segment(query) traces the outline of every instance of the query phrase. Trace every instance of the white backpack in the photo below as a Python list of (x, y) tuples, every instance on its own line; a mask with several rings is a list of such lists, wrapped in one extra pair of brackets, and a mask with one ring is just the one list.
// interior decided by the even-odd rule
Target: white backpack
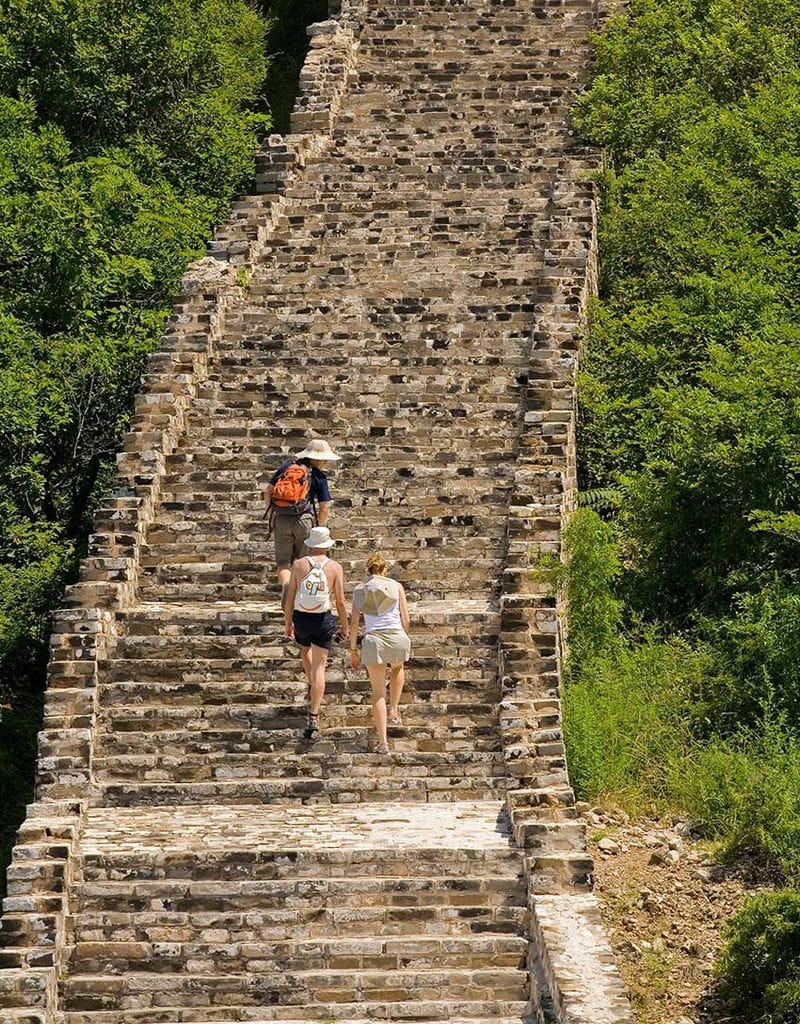
[(322, 562), (318, 563), (312, 561), (310, 570), (299, 584), (294, 604), (295, 610), (310, 613), (321, 614), (331, 610), (330, 584), (324, 568), (329, 559), (325, 558)]

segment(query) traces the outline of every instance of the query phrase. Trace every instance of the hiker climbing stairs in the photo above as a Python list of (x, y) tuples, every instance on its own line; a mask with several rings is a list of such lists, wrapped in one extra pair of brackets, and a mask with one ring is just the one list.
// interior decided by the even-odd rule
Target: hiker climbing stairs
[[(593, 206), (589, 157), (570, 135), (568, 107), (585, 74), (596, 5), (586, 0), (351, 0), (313, 30), (291, 137), (268, 139), (259, 157), (258, 192), (241, 203), (187, 281), (159, 353), (153, 357), (120, 462), (120, 488), (101, 510), (82, 577), (56, 623), (36, 801), (19, 833), (0, 936), (0, 1015), (25, 1024), (203, 1024), (251, 1021), (385, 1021), (609, 1024), (631, 1020), (591, 895), (591, 864), (566, 771), (560, 718), (558, 608), (530, 571), (530, 550), (556, 551), (574, 480), (574, 368), (583, 308), (592, 286)], [(368, 682), (333, 653), (318, 739), (302, 739), (307, 697), (294, 646), (285, 636), (262, 492), (278, 464), (312, 437), (326, 437), (341, 453), (330, 523), (350, 593), (373, 550), (385, 553), (409, 593), (413, 647), (401, 725), (390, 727), (391, 755), (373, 755)]]

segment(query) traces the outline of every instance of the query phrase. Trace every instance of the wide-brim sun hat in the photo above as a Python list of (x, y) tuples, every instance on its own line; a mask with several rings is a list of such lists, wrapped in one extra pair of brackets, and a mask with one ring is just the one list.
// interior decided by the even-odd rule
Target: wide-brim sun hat
[(307, 458), (312, 460), (327, 461), (339, 461), (341, 457), (334, 452), (327, 441), (320, 439), (314, 439), (309, 441), (304, 449), (296, 454), (295, 458)]
[(334, 546), (335, 542), (331, 537), (328, 527), (316, 526), (310, 531), (306, 540), (306, 546), (310, 549), (325, 549)]

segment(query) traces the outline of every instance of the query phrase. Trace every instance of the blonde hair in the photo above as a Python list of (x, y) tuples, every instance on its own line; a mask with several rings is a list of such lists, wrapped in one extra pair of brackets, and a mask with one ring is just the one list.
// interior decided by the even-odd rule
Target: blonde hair
[(381, 554), (376, 552), (369, 556), (366, 563), (367, 571), (371, 574), (385, 575), (388, 565), (388, 564)]

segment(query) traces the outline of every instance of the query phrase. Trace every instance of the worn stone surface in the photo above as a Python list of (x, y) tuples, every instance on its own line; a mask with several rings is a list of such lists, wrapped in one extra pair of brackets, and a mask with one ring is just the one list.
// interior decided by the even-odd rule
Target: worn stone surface
[[(585, 308), (595, 280), (595, 206), (589, 175), (596, 160), (572, 140), (566, 112), (585, 71), (595, 3), (509, 0), (341, 0), (313, 30), (290, 136), (267, 139), (258, 157), (257, 194), (241, 201), (187, 276), (159, 352), (152, 355), (119, 461), (119, 487), (100, 510), (81, 578), (55, 621), (36, 801), (19, 833), (0, 936), (0, 1004), (9, 1020), (59, 1024), (195, 1024), (252, 1020), (618, 1022), (631, 1020), (589, 893), (592, 867), (567, 774), (560, 715), (561, 609), (530, 577), (530, 549), (556, 552), (575, 491), (574, 375)], [(299, 738), (306, 700), (295, 651), (283, 640), (260, 490), (279, 461), (315, 434), (325, 436), (344, 457), (334, 478), (334, 532), (351, 587), (374, 547), (389, 554), (412, 602), (414, 652), (401, 727), (391, 729), (392, 757), (372, 756), (366, 681), (333, 656), (321, 738), (311, 745)]]

